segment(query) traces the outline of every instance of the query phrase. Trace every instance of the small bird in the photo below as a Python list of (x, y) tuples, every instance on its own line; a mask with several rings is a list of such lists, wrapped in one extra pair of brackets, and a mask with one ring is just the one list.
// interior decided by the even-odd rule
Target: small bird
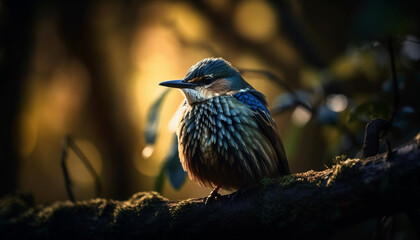
[(290, 173), (283, 145), (276, 125), (267, 108), (267, 103), (264, 95), (256, 90), (242, 78), (238, 70), (227, 61), (221, 58), (206, 58), (193, 65), (187, 73), (184, 79), (161, 82), (160, 85), (180, 89), (186, 96), (182, 106), (182, 112), (177, 130), (179, 157), (184, 170), (188, 172), (189, 177), (201, 185), (214, 188), (206, 201), (213, 199), (217, 196), (220, 188), (228, 190), (237, 190), (241, 188), (254, 185), (264, 178), (276, 178)]

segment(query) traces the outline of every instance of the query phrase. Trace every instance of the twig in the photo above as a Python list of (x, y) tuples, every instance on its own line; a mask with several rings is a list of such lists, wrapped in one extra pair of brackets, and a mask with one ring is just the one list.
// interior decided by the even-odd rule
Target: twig
[(387, 130), (391, 127), (392, 123), (390, 121), (383, 119), (377, 118), (377, 119), (370, 120), (366, 126), (364, 141), (361, 158), (367, 158), (376, 155), (379, 151), (379, 147), (380, 133)]
[(85, 155), (77, 145), (74, 140), (70, 137), (68, 137), (68, 142), (69, 146), (75, 153), (83, 163), (86, 167), (90, 174), (94, 179), (95, 183), (95, 194), (98, 198), (101, 192), (100, 180), (98, 175), (93, 167)]
[(315, 112), (314, 111), (311, 106), (310, 106), (306, 103), (302, 101), (301, 100), (294, 90), (282, 79), (276, 75), (271, 72), (267, 70), (247, 69), (240, 69), (238, 70), (242, 73), (255, 73), (259, 74), (264, 75), (270, 80), (272, 81), (284, 89), (288, 92), (293, 95), (296, 105), (300, 105), (301, 106), (313, 114)]
[(65, 136), (63, 141), (61, 153), (61, 164), (64, 177), (66, 190), (69, 200), (73, 202), (75, 201), (75, 198), (71, 188), (71, 181), (69, 176), (68, 171), (66, 164), (66, 160), (68, 155), (68, 150), (67, 150), (69, 143), (70, 136)]
[(89, 161), (75, 142), (69, 135), (64, 137), (61, 154), (61, 164), (64, 177), (66, 190), (70, 201), (74, 202), (75, 198), (74, 194), (71, 188), (72, 183), (69, 175), (67, 167), (66, 162), (68, 155), (68, 148), (71, 148), (74, 152), (79, 158), (85, 166), (90, 174), (94, 178), (95, 184), (95, 196), (99, 198), (101, 191), (100, 180), (98, 175)]

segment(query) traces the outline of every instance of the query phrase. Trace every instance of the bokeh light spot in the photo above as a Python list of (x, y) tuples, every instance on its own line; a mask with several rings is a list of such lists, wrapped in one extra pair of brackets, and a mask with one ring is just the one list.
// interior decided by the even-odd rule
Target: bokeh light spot
[(310, 119), (312, 114), (306, 109), (300, 106), (296, 107), (292, 114), (291, 118), (294, 125), (295, 124), (296, 126), (300, 126), (302, 127), (307, 124)]
[(150, 145), (147, 145), (143, 148), (142, 152), (142, 156), (145, 158), (148, 158), (153, 154), (154, 150), (154, 146), (149, 144)]
[(326, 101), (327, 107), (331, 110), (335, 112), (340, 112), (346, 109), (348, 104), (348, 102), (347, 97), (343, 94), (332, 94), (328, 96)]

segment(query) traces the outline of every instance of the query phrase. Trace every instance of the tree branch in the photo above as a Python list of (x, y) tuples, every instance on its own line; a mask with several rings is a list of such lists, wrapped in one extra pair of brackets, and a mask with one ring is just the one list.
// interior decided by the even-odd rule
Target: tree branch
[(362, 159), (348, 159), (324, 171), (311, 171), (291, 175), (278, 179), (264, 179), (259, 186), (231, 195), (221, 197), (205, 206), (202, 199), (191, 199), (180, 201), (170, 201), (154, 192), (139, 192), (126, 201), (119, 201), (102, 199), (74, 202), (57, 202), (50, 205), (35, 205), (30, 197), (23, 195), (10, 196), (0, 201), (0, 239), (13, 238), (94, 238), (144, 238), (203, 237), (218, 236), (222, 233), (238, 236), (245, 236), (257, 232), (267, 234), (278, 234), (286, 238), (296, 238), (320, 236), (327, 236), (338, 228), (372, 218), (417, 209), (420, 201), (420, 133), (414, 140), (392, 151), (392, 155), (387, 153)]

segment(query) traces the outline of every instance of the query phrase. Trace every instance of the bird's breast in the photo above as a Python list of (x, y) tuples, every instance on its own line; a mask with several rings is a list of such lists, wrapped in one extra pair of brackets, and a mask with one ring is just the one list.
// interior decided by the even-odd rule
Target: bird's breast
[(180, 159), (185, 170), (189, 173), (190, 177), (203, 184), (211, 186), (218, 185), (221, 181), (225, 186), (227, 181), (231, 183), (231, 188), (236, 188), (240, 185), (245, 185), (244, 181), (254, 181), (254, 179), (259, 179), (263, 176), (270, 176), (272, 169), (276, 169), (272, 164), (270, 159), (275, 159), (275, 153), (273, 148), (266, 137), (261, 133), (255, 120), (253, 110), (232, 96), (219, 96), (198, 104), (191, 105), (185, 104), (177, 132), (179, 144)]

